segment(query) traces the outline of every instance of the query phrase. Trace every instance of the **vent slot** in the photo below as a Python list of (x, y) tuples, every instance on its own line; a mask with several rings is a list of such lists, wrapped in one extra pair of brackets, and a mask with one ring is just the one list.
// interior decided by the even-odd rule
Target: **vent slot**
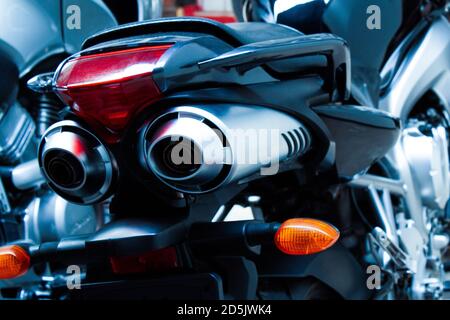
[(299, 134), (301, 135), (303, 142), (302, 152), (306, 152), (309, 149), (311, 141), (309, 140), (311, 139), (309, 134), (307, 130), (303, 127), (299, 127)]
[(282, 133), (282, 136), (286, 142), (288, 147), (288, 157), (291, 157), (293, 152), (293, 144), (289, 137), (284, 133)]
[(305, 132), (304, 128), (300, 127), (298, 128), (297, 128), (282, 134), (282, 136), (286, 142), (288, 146), (288, 157), (296, 156), (297, 155), (301, 153), (305, 152), (309, 145), (308, 136)]
[(297, 137), (296, 136), (292, 131), (289, 131), (288, 134), (293, 142), (293, 155), (297, 154), (299, 152), (300, 148), (300, 144)]

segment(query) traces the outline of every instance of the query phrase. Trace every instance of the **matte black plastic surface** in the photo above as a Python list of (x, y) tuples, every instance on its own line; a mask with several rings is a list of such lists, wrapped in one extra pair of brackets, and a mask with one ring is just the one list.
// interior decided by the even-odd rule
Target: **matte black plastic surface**
[(328, 285), (341, 295), (344, 299), (369, 299), (370, 293), (366, 286), (366, 281), (367, 277), (363, 269), (348, 250), (338, 242), (330, 248), (320, 253), (306, 256), (296, 256), (283, 254), (277, 250), (265, 250), (256, 265), (261, 277), (274, 278), (302, 278), (312, 276)]
[(323, 106), (313, 108), (327, 125), (336, 144), (336, 164), (339, 175), (346, 177), (350, 177), (367, 169), (372, 163), (381, 158), (395, 145), (400, 133), (400, 121), (386, 113), (368, 107), (346, 106)]
[(70, 298), (76, 300), (143, 300), (147, 299), (156, 300), (223, 300), (224, 298), (222, 279), (218, 275), (211, 273), (204, 273), (202, 274), (178, 275), (147, 279), (132, 280), (82, 284), (81, 289), (77, 290), (71, 290), (70, 294)]
[(11, 104), (12, 104), (16, 97), (18, 89), (18, 85), (19, 75), (18, 69), (12, 58), (0, 45), (0, 109), (2, 109)]

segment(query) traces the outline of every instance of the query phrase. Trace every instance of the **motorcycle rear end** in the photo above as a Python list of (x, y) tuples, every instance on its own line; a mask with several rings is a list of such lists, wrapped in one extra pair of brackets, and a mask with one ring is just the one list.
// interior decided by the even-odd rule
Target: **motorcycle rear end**
[(52, 298), (91, 299), (278, 299), (306, 299), (329, 298), (364, 299), (374, 296), (366, 286), (365, 264), (346, 247), (353, 236), (346, 233), (348, 220), (339, 193), (340, 186), (384, 156), (398, 139), (399, 121), (381, 111), (344, 104), (350, 92), (350, 57), (345, 41), (329, 34), (307, 36), (284, 26), (255, 23), (224, 25), (206, 19), (175, 18), (125, 25), (93, 36), (84, 43), (82, 51), (64, 60), (49, 82), (49, 75), (38, 75), (29, 84), (46, 83), (67, 106), (61, 120), (50, 127), (44, 134), (38, 150), (39, 165), (50, 187), (63, 198), (79, 205), (107, 204), (112, 221), (93, 234), (42, 243), (16, 242), (0, 249), (1, 257), (9, 257), (8, 277), (20, 276), (43, 263), (50, 263), (82, 272), (81, 290), (68, 290), (66, 282), (54, 285)]

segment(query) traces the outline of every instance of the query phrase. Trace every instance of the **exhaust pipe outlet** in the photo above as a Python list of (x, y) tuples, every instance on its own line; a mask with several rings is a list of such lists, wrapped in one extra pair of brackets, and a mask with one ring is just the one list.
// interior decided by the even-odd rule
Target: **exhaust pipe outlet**
[(284, 113), (266, 107), (219, 104), (204, 106), (184, 106), (171, 109), (146, 125), (140, 134), (139, 151), (141, 164), (148, 170), (152, 172), (162, 181), (173, 189), (183, 192), (197, 194), (208, 192), (228, 183), (237, 182), (254, 174), (269, 175), (276, 174), (280, 163), (286, 160), (298, 157), (309, 150), (311, 139), (310, 134), (300, 121)]
[(112, 156), (107, 149), (98, 138), (75, 122), (67, 120), (56, 123), (47, 130), (43, 136), (39, 147), (38, 154), (39, 165), (50, 186), (55, 192), (68, 201), (80, 204), (90, 204), (97, 203), (105, 199), (109, 194), (117, 175), (116, 165)]

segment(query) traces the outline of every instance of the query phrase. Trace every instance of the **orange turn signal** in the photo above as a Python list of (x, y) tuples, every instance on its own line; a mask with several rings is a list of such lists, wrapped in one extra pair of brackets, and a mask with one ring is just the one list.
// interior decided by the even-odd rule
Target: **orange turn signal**
[(275, 235), (275, 243), (279, 250), (290, 255), (305, 255), (317, 253), (325, 250), (331, 247), (339, 238), (339, 231), (333, 226), (325, 222), (313, 219), (301, 218), (297, 218), (288, 220), (281, 225)]
[(30, 265), (30, 258), (27, 252), (21, 247), (17, 245), (9, 245), (11, 246), (0, 247), (0, 279), (9, 279), (18, 277), (26, 273)]

